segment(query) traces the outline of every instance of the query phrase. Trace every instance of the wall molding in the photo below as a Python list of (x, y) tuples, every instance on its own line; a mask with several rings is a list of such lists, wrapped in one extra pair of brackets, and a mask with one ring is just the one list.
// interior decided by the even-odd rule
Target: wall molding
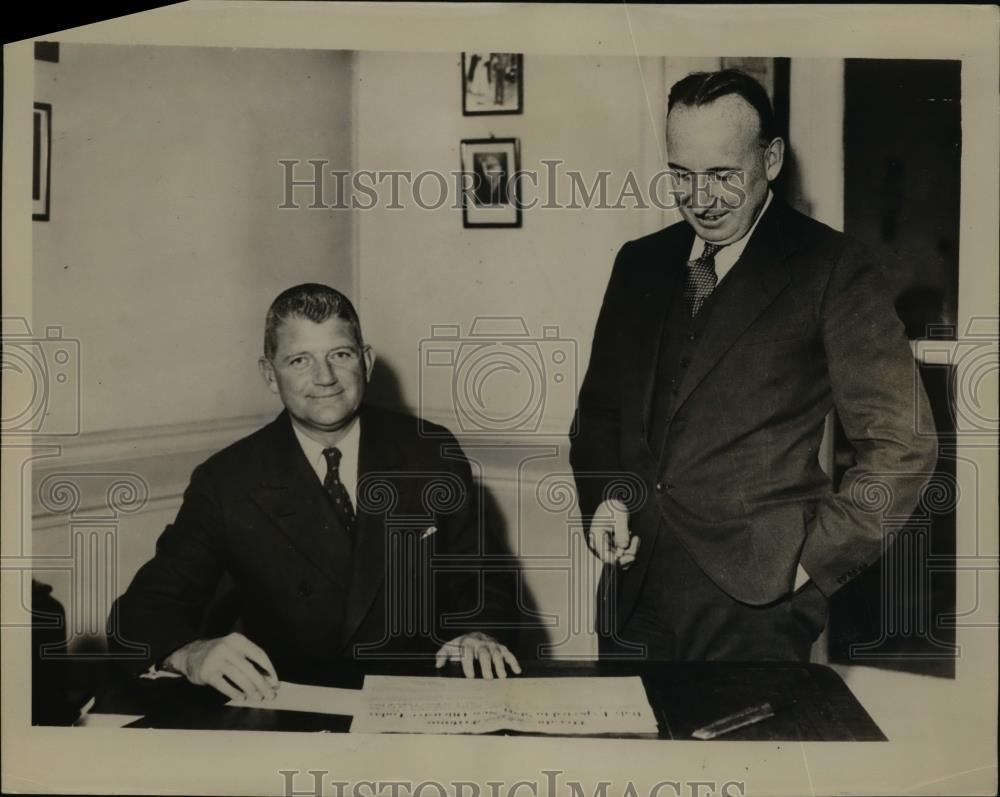
[[(109, 517), (117, 511), (108, 505), (108, 487), (126, 478), (135, 488), (140, 506), (126, 508), (127, 512), (156, 512), (182, 496), (194, 467), (216, 452), (267, 424), (275, 416), (269, 413), (175, 424), (95, 432), (69, 438), (36, 436), (32, 445), (57, 453), (34, 460), (31, 469), (32, 526), (39, 530), (65, 525), (68, 514), (77, 519)], [(482, 486), (513, 497), (525, 490), (533, 490), (541, 475), (524, 473), (505, 460), (504, 453), (524, 448), (552, 449), (551, 460), (565, 470), (568, 420), (562, 434), (509, 435), (456, 432), (456, 438), (468, 457), (483, 463)], [(66, 505), (52, 500), (52, 490), (70, 482), (79, 496)], [(448, 412), (434, 409), (423, 417), (435, 423), (447, 422)], [(481, 470), (474, 464), (474, 472)]]
[(68, 519), (74, 522), (115, 521), (120, 515), (156, 511), (181, 497), (194, 468), (214, 453), (268, 423), (275, 415), (267, 414), (89, 433), (71, 438), (37, 437), (32, 441), (37, 449), (48, 449), (56, 453), (32, 461), (31, 482), (32, 528), (39, 530), (64, 525)]
[(220, 418), (173, 424), (155, 425), (116, 430), (109, 430), (86, 433), (73, 437), (33, 436), (33, 444), (38, 447), (61, 449), (59, 456), (60, 466), (65, 467), (105, 463), (153, 455), (210, 448), (216, 445), (220, 448), (261, 427), (273, 419), (277, 413), (266, 413), (227, 418)]

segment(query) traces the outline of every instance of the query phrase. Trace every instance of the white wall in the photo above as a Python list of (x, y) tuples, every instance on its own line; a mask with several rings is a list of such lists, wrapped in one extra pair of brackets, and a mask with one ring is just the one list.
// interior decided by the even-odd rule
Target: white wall
[(65, 336), (80, 339), (83, 433), (269, 412), (275, 405), (256, 373), (264, 314), (271, 299), (283, 288), (308, 279), (328, 281), (353, 291), (352, 226), (346, 211), (275, 210), (282, 200), (283, 181), (279, 158), (325, 158), (349, 168), (352, 149), (350, 54), (342, 52), (134, 46), (62, 45), (59, 63), (36, 62), (36, 99), (53, 104), (51, 221), (34, 223), (33, 291), (35, 328), (60, 324)]
[(844, 59), (827, 58), (821, 59), (796, 58), (790, 61), (789, 136), (795, 168), (800, 179), (790, 198), (799, 210), (838, 230), (843, 230), (844, 206), (844, 162), (843, 139), (844, 105)]
[[(429, 336), (432, 324), (460, 323), (463, 333), (477, 316), (515, 316), (523, 318), (533, 334), (551, 324), (576, 345), (579, 371), (586, 366), (593, 326), (615, 253), (625, 241), (658, 229), (675, 218), (658, 209), (535, 209), (524, 212), (523, 229), (463, 229), (460, 213), (448, 206), (435, 210), (392, 210), (380, 207), (357, 214), (361, 307), (366, 336), (399, 382), (399, 395), (381, 397), (446, 420), (452, 395), (440, 393), (421, 403), (418, 393), (419, 341)], [(665, 79), (716, 64), (718, 59), (525, 56), (525, 101), (522, 115), (462, 117), (459, 88), (460, 54), (360, 53), (357, 88), (357, 162), (360, 169), (432, 169), (447, 173), (458, 170), (461, 139), (517, 137), (521, 141), (522, 168), (545, 174), (541, 160), (561, 158), (567, 169), (579, 169), (588, 185), (600, 169), (612, 172), (609, 194), (613, 202), (627, 171), (634, 171), (643, 186), (662, 165), (663, 126), (666, 104)], [(572, 412), (572, 402), (561, 397), (553, 408), (552, 429), (564, 430)], [(559, 199), (569, 199), (568, 182), (562, 181)]]

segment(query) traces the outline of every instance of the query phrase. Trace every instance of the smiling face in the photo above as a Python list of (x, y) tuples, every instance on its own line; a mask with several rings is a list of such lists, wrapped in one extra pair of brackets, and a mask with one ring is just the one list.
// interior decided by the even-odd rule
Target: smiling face
[(261, 358), (260, 364), (264, 378), (272, 392), (277, 393), (293, 419), (305, 432), (326, 445), (334, 445), (359, 411), (374, 360), (374, 352), (356, 339), (352, 325), (341, 318), (331, 317), (319, 323), (294, 315), (283, 320), (277, 330), (277, 345), (272, 358)]
[[(779, 137), (765, 145), (760, 139), (760, 121), (753, 107), (738, 95), (727, 95), (702, 106), (675, 105), (667, 117), (667, 154), (670, 168), (679, 177), (674, 184), (680, 203), (680, 213), (703, 240), (725, 245), (737, 241), (749, 231), (766, 199), (769, 183), (777, 177), (783, 161), (783, 142)], [(716, 178), (706, 180), (706, 174)]]

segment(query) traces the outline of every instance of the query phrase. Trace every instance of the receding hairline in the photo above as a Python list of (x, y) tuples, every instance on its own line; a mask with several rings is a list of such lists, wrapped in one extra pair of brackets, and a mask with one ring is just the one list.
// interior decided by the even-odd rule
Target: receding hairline
[[(735, 101), (735, 105), (728, 103), (735, 109), (729, 113), (748, 114), (752, 121), (752, 125), (756, 139), (763, 141), (764, 137), (764, 129), (763, 122), (757, 110), (748, 100), (738, 93), (733, 92), (725, 94), (703, 103), (679, 101), (668, 111), (666, 118), (666, 126), (665, 133), (669, 135), (669, 125), (671, 117), (679, 111), (691, 113), (716, 108), (721, 109), (725, 112), (726, 100)], [(735, 108), (743, 109), (737, 112)]]

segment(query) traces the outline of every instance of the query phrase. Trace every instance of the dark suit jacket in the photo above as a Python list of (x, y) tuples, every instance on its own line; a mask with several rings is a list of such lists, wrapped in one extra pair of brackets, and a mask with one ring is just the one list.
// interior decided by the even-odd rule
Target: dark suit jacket
[[(617, 617), (623, 623), (634, 607), (662, 519), (680, 539), (706, 574), (731, 597), (754, 606), (774, 602), (791, 592), (798, 563), (828, 596), (882, 555), (886, 521), (908, 518), (935, 463), (936, 439), (915, 434), (917, 412), (930, 422), (927, 402), (906, 337), (877, 264), (858, 243), (774, 199), (737, 262), (721, 284), (719, 296), (681, 384), (674, 415), (663, 424), (664, 440), (649, 441), (658, 349), (671, 291), (680, 289), (695, 233), (683, 222), (624, 245), (617, 256), (596, 326), (590, 363), (581, 388), (571, 454), (582, 514), (588, 519), (605, 496), (611, 473), (631, 474), (641, 493), (631, 505), (630, 528), (642, 538), (636, 565), (622, 574)], [(817, 459), (826, 414), (834, 406), (855, 450), (855, 461), (835, 494)]]
[[(481, 506), (466, 459), (454, 439), (442, 428), (433, 439), (418, 434), (417, 418), (365, 407), (362, 411), (357, 499), (358, 541), (345, 578), (345, 538), (321, 485), (300, 447), (286, 411), (270, 424), (220, 452), (195, 469), (176, 519), (158, 539), (155, 557), (140, 569), (125, 594), (114, 604), (109, 623), (109, 643), (119, 651), (136, 642), (149, 645), (149, 656), (132, 663), (132, 670), (144, 669), (193, 639), (219, 635), (224, 629), (205, 632), (206, 610), (223, 583), (229, 586), (226, 600), (240, 617), (240, 630), (269, 654), (281, 678), (308, 677), (344, 657), (433, 655), (440, 644), (474, 628), (500, 634), (484, 625), (497, 621), (503, 596), (488, 594), (483, 598), (477, 567), (487, 552)], [(448, 624), (447, 614), (468, 613), (460, 624)]]

